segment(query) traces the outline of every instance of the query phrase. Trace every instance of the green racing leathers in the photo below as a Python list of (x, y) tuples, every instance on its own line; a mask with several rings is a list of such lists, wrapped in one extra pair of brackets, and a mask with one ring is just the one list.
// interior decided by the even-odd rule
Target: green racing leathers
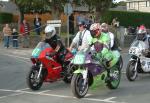
[[(97, 58), (101, 61), (100, 62), (102, 61), (105, 62), (105, 63), (108, 68), (113, 66), (118, 61), (118, 57), (120, 57), (120, 56), (119, 52), (113, 51), (110, 50), (109, 47), (110, 38), (108, 34), (102, 32), (100, 36), (92, 39), (92, 45), (93, 43), (95, 48), (101, 48), (97, 51), (96, 49), (97, 52), (96, 57)], [(99, 47), (95, 47), (96, 45), (99, 46), (101, 46), (96, 44), (100, 44), (104, 46)]]

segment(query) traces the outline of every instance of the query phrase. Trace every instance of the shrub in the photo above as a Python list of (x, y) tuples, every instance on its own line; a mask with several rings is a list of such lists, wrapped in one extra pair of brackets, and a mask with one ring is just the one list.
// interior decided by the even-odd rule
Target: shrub
[(13, 15), (11, 13), (7, 13), (1, 12), (0, 15), (0, 23), (2, 24), (7, 23), (11, 23), (13, 19)]
[(119, 22), (120, 22), (120, 25), (123, 26), (127, 27), (130, 26), (136, 27), (142, 24), (146, 25), (145, 26), (150, 28), (150, 22), (149, 17), (150, 19), (150, 13), (140, 12), (135, 12), (121, 11), (108, 11), (108, 12), (104, 14), (102, 18), (102, 22), (106, 22), (110, 24), (111, 24), (113, 18), (117, 17)]

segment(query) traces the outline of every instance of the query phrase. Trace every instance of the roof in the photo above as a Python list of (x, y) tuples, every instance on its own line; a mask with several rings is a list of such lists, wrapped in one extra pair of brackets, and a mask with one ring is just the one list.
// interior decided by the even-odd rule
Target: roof
[(5, 12), (9, 13), (18, 14), (19, 12), (18, 8), (14, 3), (10, 1), (8, 2), (4, 1), (0, 1), (0, 12)]
[(126, 2), (139, 2), (148, 1), (150, 0), (126, 0)]

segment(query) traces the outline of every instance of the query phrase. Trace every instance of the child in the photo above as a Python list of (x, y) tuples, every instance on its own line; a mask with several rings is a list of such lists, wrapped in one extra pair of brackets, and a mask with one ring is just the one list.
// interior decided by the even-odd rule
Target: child
[(18, 47), (18, 33), (14, 27), (12, 35), (13, 44), (13, 47), (17, 49)]

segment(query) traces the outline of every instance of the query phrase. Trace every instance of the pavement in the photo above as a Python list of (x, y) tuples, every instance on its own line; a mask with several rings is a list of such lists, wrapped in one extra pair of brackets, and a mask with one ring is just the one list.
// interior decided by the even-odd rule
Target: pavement
[(1, 42), (0, 44), (0, 51), (8, 52), (11, 53), (21, 55), (31, 55), (31, 54), (33, 50), (33, 48), (26, 48), (18, 47), (17, 49), (12, 47), (12, 46), (11, 44), (9, 48), (5, 48)]

